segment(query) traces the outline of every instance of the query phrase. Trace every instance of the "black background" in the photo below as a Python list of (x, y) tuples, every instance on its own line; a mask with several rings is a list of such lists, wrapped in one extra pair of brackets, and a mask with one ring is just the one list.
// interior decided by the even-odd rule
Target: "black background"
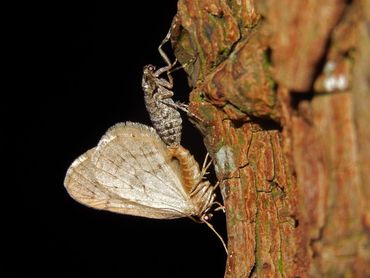
[[(6, 277), (132, 277), (223, 277), (226, 256), (221, 243), (207, 226), (195, 223), (189, 219), (168, 220), (156, 220), (115, 214), (91, 209), (78, 204), (68, 196), (63, 186), (63, 180), (67, 169), (74, 159), (90, 148), (94, 147), (107, 129), (116, 122), (129, 121), (151, 124), (144, 105), (141, 87), (142, 67), (146, 64), (165, 65), (157, 52), (157, 47), (166, 34), (177, 9), (175, 1), (161, 1), (64, 1), (39, 4), (29, 3), (18, 16), (19, 32), (13, 33), (15, 54), (13, 63), (7, 72), (16, 76), (11, 89), (3, 93), (13, 102), (3, 101), (2, 118), (6, 121), (5, 143), (1, 151), (11, 155), (5, 170), (12, 178), (1, 186), (16, 189), (11, 193), (2, 195), (7, 207), (4, 213), (9, 223), (2, 229), (9, 232), (4, 238), (7, 247), (2, 269)], [(194, 155), (201, 164), (205, 154), (202, 138), (197, 130), (185, 119), (182, 142)], [(187, 102), (189, 90), (184, 71), (177, 71), (175, 75), (175, 100)], [(225, 239), (224, 215), (217, 213), (212, 223)]]

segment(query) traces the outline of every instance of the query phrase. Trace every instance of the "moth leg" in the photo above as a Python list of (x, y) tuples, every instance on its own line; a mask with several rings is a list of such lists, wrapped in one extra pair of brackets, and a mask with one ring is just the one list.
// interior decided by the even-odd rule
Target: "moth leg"
[[(153, 76), (157, 78), (157, 82), (161, 83), (162, 82), (167, 82), (166, 85), (162, 85), (168, 88), (172, 88), (173, 86), (173, 79), (171, 73), (173, 71), (170, 71), (175, 65), (177, 63), (177, 59), (176, 58), (173, 64), (170, 64), (161, 68), (160, 68), (154, 72)], [(168, 82), (167, 80), (158, 78), (158, 77), (165, 72), (166, 72), (168, 78)]]
[(168, 42), (170, 39), (171, 35), (172, 25), (165, 37), (162, 41), (160, 45), (158, 46), (158, 50), (161, 56), (167, 65), (167, 66), (157, 70), (155, 74), (157, 77), (161, 74), (165, 72), (166, 72), (170, 83), (173, 84), (173, 82), (170, 70), (175, 66), (177, 62), (177, 57), (173, 63), (172, 64), (169, 58), (165, 52), (162, 48), (164, 44)]
[[(193, 118), (200, 122), (203, 122), (203, 120), (193, 113), (188, 110), (188, 105), (178, 101), (174, 103), (167, 103), (161, 102), (177, 110), (180, 110), (186, 113), (188, 116)], [(163, 97), (162, 99), (164, 99)]]
[(202, 179), (206, 177), (205, 176), (210, 172), (207, 172), (208, 168), (209, 168), (213, 161), (212, 159), (212, 157), (208, 163), (207, 162), (207, 161), (209, 157), (209, 153), (207, 151), (207, 153), (204, 160), (201, 171), (201, 175)]
[[(168, 32), (165, 37), (162, 41), (158, 48), (159, 53), (167, 64), (169, 67), (171, 64), (170, 60), (167, 55), (162, 48), (164, 44), (165, 44), (169, 41), (172, 34), (172, 29), (174, 29), (174, 25), (171, 25), (171, 26)], [(197, 58), (198, 57), (194, 57), (189, 60), (189, 61), (182, 65), (172, 70), (171, 72), (175, 71), (179, 69), (184, 68), (190, 64), (194, 63)], [(172, 64), (171, 68), (176, 64), (177, 60), (176, 58), (176, 61)]]
[(189, 113), (188, 106), (188, 105), (181, 102), (177, 101), (175, 104), (177, 108), (183, 111), (188, 114)]
[[(171, 106), (173, 106), (168, 103), (162, 101), (173, 97), (174, 95), (173, 91), (167, 89), (163, 87), (159, 87), (157, 91), (153, 96), (153, 97), (157, 102), (161, 102), (166, 105)], [(177, 107), (172, 107), (175, 108)]]
[[(202, 198), (206, 193), (207, 195), (208, 188), (212, 185), (210, 185), (209, 181), (205, 181), (197, 184), (190, 192), (190, 196), (192, 197), (197, 196), (197, 198)], [(213, 199), (208, 203), (210, 203), (211, 206), (213, 202), (213, 200), (216, 196), (214, 193), (211, 195), (210, 199)], [(213, 192), (213, 190), (211, 191)]]
[(225, 206), (220, 203), (220, 202), (215, 201), (212, 203), (218, 206), (213, 210), (215, 211), (217, 211), (222, 210), (225, 214)]
[[(225, 206), (219, 202), (218, 201), (214, 201), (213, 200), (212, 205), (217, 205), (217, 207), (213, 210), (216, 211), (222, 210), (225, 214)], [(218, 186), (219, 188), (219, 186), (221, 182), (219, 181), (217, 181), (217, 182), (213, 188), (213, 191), (215, 191)]]
[[(189, 112), (187, 108), (188, 108), (188, 105), (185, 104), (177, 101), (178, 102), (170, 103), (166, 103), (162, 102), (165, 104), (177, 110), (181, 110), (186, 113), (189, 114)], [(163, 97), (162, 99), (169, 98), (167, 97)], [(162, 94), (165, 96), (167, 96), (164, 93)], [(173, 91), (172, 94), (173, 96)]]
[[(202, 120), (188, 110), (188, 105), (180, 102), (172, 102), (174, 103), (163, 102), (163, 100), (170, 98), (172, 98), (174, 95), (173, 91), (166, 89), (170, 86), (159, 86), (157, 93), (154, 94), (153, 97), (156, 101), (159, 101), (164, 104), (174, 109), (183, 111), (191, 117), (195, 118), (200, 121), (202, 121)], [(159, 79), (157, 83), (162, 85), (165, 84), (166, 80), (162, 79)]]
[[(214, 200), (215, 196), (216, 197), (215, 193), (214, 196), (211, 202), (211, 205), (209, 206), (217, 205), (217, 207), (213, 210), (216, 211), (222, 210), (225, 214), (225, 209), (224, 205), (219, 202)], [(202, 184), (201, 182), (193, 192), (191, 192), (191, 195), (197, 194), (202, 188)], [(218, 180), (214, 187), (213, 185), (212, 191), (215, 192), (220, 183)], [(207, 168), (209, 167), (209, 163), (206, 167)], [(203, 164), (203, 168), (205, 167), (204, 165), (205, 163)], [(206, 160), (205, 161), (206, 163)]]
[[(173, 69), (177, 62), (177, 57), (172, 65), (169, 58), (162, 48), (164, 44), (170, 40), (171, 35), (171, 31), (174, 27), (172, 25), (165, 37), (162, 41), (158, 48), (159, 53), (165, 62), (166, 62), (167, 66), (161, 68), (156, 71), (154, 75), (157, 77), (162, 73), (166, 72), (169, 81), (162, 79), (157, 78), (158, 85), (161, 85), (169, 89), (173, 89), (173, 78), (171, 73), (179, 69), (184, 68), (195, 61), (198, 58), (193, 57), (190, 61)], [(164, 103), (177, 110), (181, 110), (190, 116), (201, 122), (203, 121), (194, 114), (189, 112), (188, 105), (180, 102), (177, 102), (173, 104)], [(173, 97), (173, 92), (172, 95), (168, 95), (164, 94), (160, 97), (163, 99)]]
[(167, 64), (169, 67), (171, 64), (170, 60), (162, 48), (164, 44), (166, 44), (170, 39), (172, 32), (171, 34), (172, 27), (173, 26), (171, 26), (168, 32), (165, 37), (162, 41), (160, 45), (158, 46), (158, 50), (160, 54), (164, 60)]
[[(188, 65), (192, 64), (196, 61), (197, 57), (194, 57), (187, 62), (175, 68), (172, 68), (170, 71), (170, 73), (172, 73), (180, 69), (185, 69)], [(174, 67), (174, 64), (173, 65)]]

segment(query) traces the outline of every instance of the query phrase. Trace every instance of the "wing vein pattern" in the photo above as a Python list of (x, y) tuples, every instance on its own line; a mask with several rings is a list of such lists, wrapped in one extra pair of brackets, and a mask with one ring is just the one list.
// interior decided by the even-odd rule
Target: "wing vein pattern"
[(88, 151), (75, 160), (68, 170), (64, 183), (69, 194), (77, 201), (85, 205), (98, 209), (103, 209), (119, 213), (152, 218), (167, 219), (182, 217), (191, 215), (194, 211), (193, 205), (188, 195), (185, 191), (178, 173), (173, 170), (177, 167), (172, 164), (166, 146), (152, 128), (140, 124), (127, 122), (117, 124), (108, 130), (96, 147)]

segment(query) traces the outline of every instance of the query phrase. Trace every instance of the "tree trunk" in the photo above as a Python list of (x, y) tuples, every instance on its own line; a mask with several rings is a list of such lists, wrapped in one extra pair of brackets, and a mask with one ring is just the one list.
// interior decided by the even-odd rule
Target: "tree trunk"
[(193, 90), (190, 95), (190, 112), (196, 115), (194, 122), (204, 136), (204, 142), (214, 161), (226, 209), (229, 254), (224, 277), (345, 277), (370, 277), (370, 252), (369, 248), (370, 214), (369, 210), (370, 182), (370, 1), (318, 0), (305, 1), (271, 0), (259, 1), (179, 0), (178, 12), (173, 21), (171, 39), (177, 59), (185, 66)]

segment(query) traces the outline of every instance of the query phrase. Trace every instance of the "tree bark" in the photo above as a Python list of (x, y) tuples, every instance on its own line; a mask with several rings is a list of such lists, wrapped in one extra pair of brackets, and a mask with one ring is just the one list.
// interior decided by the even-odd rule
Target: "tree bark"
[(343, 277), (370, 277), (370, 252), (369, 248), (370, 214), (369, 208), (370, 192), (370, 53), (370, 1), (319, 0), (294, 1), (290, 0), (240, 1), (208, 0), (179, 0), (178, 12), (173, 21), (171, 39), (176, 57), (185, 67), (193, 90), (190, 95), (190, 112), (197, 116), (194, 122), (204, 136), (204, 142), (215, 163), (215, 167), (226, 209), (229, 254), (224, 277)]

